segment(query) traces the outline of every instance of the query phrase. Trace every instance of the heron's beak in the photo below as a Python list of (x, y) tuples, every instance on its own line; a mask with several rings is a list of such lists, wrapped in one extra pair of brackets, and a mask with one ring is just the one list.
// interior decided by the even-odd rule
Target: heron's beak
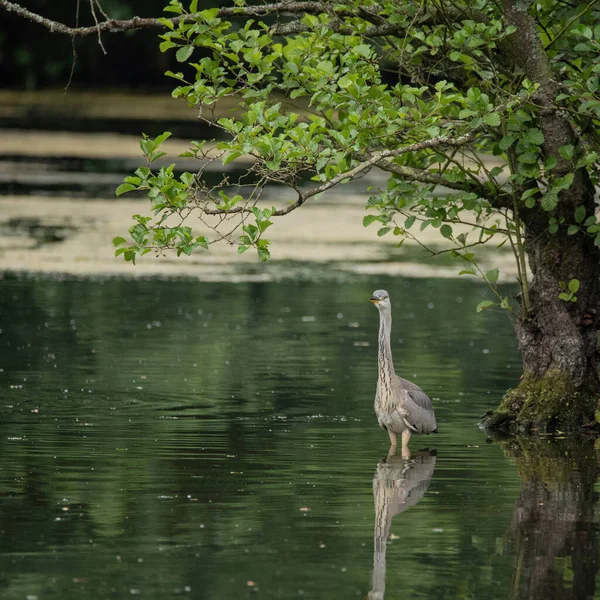
[(373, 296), (368, 300), (373, 303), (378, 303), (380, 300), (377, 298)]

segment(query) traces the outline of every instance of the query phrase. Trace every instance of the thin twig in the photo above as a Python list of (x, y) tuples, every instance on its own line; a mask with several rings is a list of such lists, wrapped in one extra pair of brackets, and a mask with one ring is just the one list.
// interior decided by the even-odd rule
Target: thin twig
[(95, 3), (98, 9), (107, 21), (108, 20), (111, 19), (110, 18), (104, 10), (101, 5), (99, 1), (100, 0), (94, 0)]
[(102, 50), (106, 56), (107, 52), (103, 44), (101, 37), (100, 25), (97, 18), (95, 10), (95, 4), (94, 0), (89, 0), (90, 7), (93, 18), (96, 24), (96, 26), (98, 33), (98, 43), (100, 46)]
[[(65, 95), (70, 85), (74, 75), (76, 64), (77, 59), (76, 42), (75, 36), (72, 36), (72, 45), (73, 61), (71, 67), (70, 74), (66, 85), (64, 89)], [(79, 25), (80, 7), (80, 0), (76, 0), (76, 10), (75, 23), (76, 29)]]

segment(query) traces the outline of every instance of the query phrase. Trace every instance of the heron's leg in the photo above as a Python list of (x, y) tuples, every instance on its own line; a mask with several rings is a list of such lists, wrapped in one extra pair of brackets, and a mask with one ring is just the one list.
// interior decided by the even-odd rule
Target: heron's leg
[(387, 429), (390, 440), (390, 449), (387, 455), (391, 455), (395, 454), (397, 445), (397, 434), (389, 429)]
[(402, 458), (406, 459), (410, 459), (410, 451), (408, 447), (408, 443), (411, 436), (411, 432), (408, 428), (402, 431), (402, 447), (401, 452)]

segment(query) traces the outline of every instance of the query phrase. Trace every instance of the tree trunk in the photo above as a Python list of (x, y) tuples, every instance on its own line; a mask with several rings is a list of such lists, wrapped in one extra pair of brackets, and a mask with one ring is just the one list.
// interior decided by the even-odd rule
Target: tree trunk
[[(515, 326), (523, 361), (523, 375), (518, 388), (508, 391), (499, 410), (489, 415), (488, 424), (491, 428), (513, 424), (520, 430), (570, 430), (593, 422), (600, 392), (600, 382), (596, 366), (598, 311), (600, 307), (600, 250), (590, 237), (581, 232), (571, 236), (566, 233), (568, 224), (573, 222), (574, 203), (565, 202), (563, 209), (566, 224), (561, 225), (557, 233), (549, 234), (544, 216), (534, 215), (525, 218), (526, 226), (525, 244), (533, 277), (529, 288), (531, 311), (527, 314), (523, 308)], [(560, 299), (559, 295), (573, 278), (578, 280), (580, 287), (571, 300)], [(589, 214), (593, 214), (593, 196), (585, 192), (579, 198)]]
[[(585, 207), (585, 219), (595, 213), (594, 187), (585, 168), (575, 171), (573, 184), (559, 193), (558, 207), (550, 214), (538, 206), (532, 209), (519, 208), (525, 231), (524, 246), (533, 278), (529, 288), (530, 306), (524, 306), (516, 323), (516, 331), (523, 358), (524, 372), (519, 386), (507, 393), (498, 411), (488, 415), (486, 425), (492, 429), (516, 424), (518, 429), (572, 429), (593, 422), (600, 392), (600, 382), (595, 364), (597, 319), (600, 306), (600, 248), (595, 246), (592, 238), (582, 231), (570, 236), (566, 233), (569, 226), (575, 223), (575, 211), (580, 207)], [(556, 158), (555, 176), (563, 176), (572, 171), (574, 164), (559, 152), (562, 145), (570, 144), (580, 151), (568, 114), (557, 107), (555, 101), (558, 89), (545, 51), (537, 33), (536, 24), (529, 11), (530, 3), (513, 0), (501, 0), (506, 23), (517, 27), (517, 32), (508, 39), (506, 51), (518, 69), (539, 85), (535, 95), (539, 110), (535, 118), (544, 135), (543, 154)], [(580, 287), (570, 300), (560, 299), (559, 295), (573, 279), (578, 280)], [(549, 232), (549, 217), (554, 217), (560, 225), (554, 234)]]

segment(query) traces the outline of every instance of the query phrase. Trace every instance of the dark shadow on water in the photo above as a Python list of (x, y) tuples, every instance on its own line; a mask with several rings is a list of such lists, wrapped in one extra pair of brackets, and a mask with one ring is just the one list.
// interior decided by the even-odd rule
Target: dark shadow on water
[(436, 456), (434, 452), (423, 451), (415, 454), (408, 460), (403, 459), (399, 456), (389, 456), (378, 463), (376, 472), (373, 479), (373, 488), (375, 515), (374, 540), (374, 552), (372, 582), (372, 589), (367, 596), (368, 600), (379, 600), (384, 599), (386, 571), (386, 548), (393, 517), (403, 512), (418, 503), (429, 486), (435, 466)]
[(502, 442), (505, 453), (514, 459), (522, 482), (521, 492), (514, 508), (508, 533), (508, 550), (514, 557), (514, 567), (509, 597), (514, 600), (569, 599), (585, 600), (594, 598), (596, 574), (598, 569), (598, 527), (594, 520), (594, 509), (599, 495), (593, 490), (599, 473), (598, 456), (592, 440), (579, 436), (568, 439), (536, 438), (518, 438)]

